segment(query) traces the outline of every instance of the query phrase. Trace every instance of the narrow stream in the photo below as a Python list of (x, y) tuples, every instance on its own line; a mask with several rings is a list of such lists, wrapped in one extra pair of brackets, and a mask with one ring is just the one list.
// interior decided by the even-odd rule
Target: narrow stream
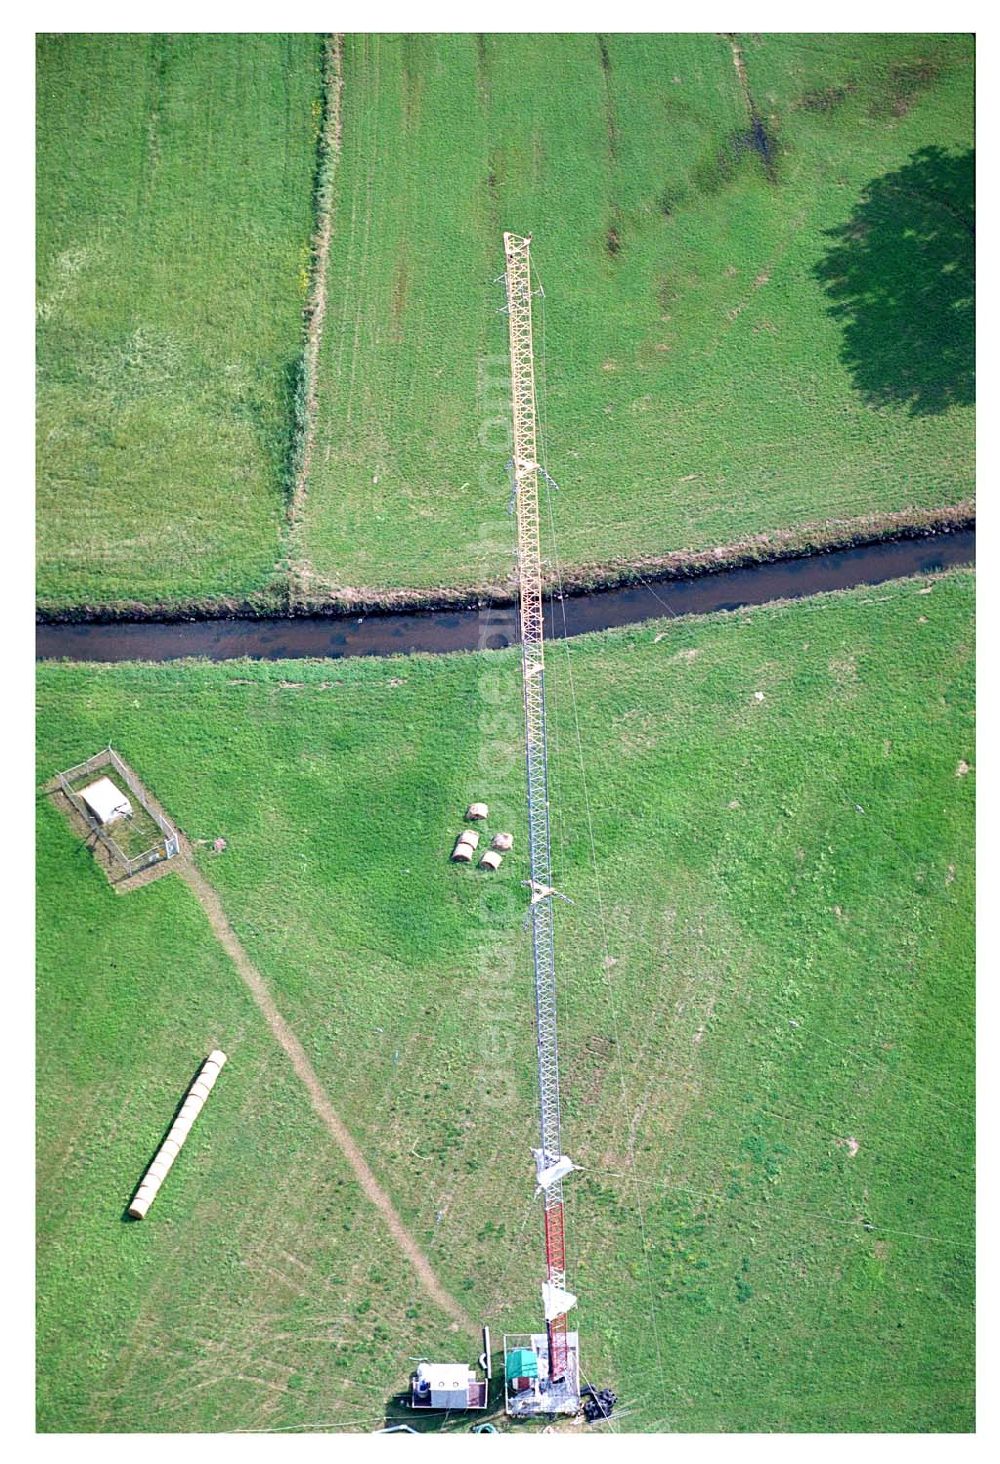
[[(515, 607), (506, 605), (475, 610), (369, 614), (364, 616), (318, 616), (97, 624), (41, 624), (36, 627), (36, 658), (108, 662), (131, 660), (163, 661), (191, 656), (220, 660), (245, 657), (270, 660), (434, 653), (501, 648), (517, 642)], [(547, 635), (556, 638), (619, 627), (669, 615), (682, 616), (763, 604), (770, 601), (865, 585), (975, 562), (975, 529), (970, 529), (806, 556), (683, 579), (650, 579), (622, 588), (600, 590), (548, 602)]]

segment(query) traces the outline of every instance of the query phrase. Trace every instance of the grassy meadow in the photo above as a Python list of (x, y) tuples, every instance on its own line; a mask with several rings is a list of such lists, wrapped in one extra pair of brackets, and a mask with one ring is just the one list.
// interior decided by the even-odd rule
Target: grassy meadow
[[(969, 1431), (973, 1416), (973, 575), (960, 573), (697, 620), (657, 622), (580, 640), (550, 652), (555, 881), (576, 903), (558, 908), (565, 1143), (582, 1169), (567, 1185), (569, 1265), (587, 1377), (620, 1393), (622, 1430)], [(196, 843), (198, 860), (344, 1119), (442, 1280), (495, 1334), (530, 1327), (540, 1314), (541, 1216), (531, 1197), (535, 1104), (517, 659), (508, 653), (388, 661), (39, 666), (39, 781), (111, 739), (194, 841), (228, 840), (223, 855)], [(39, 801), (39, 1426), (46, 1431), (374, 1427), (415, 1356), (473, 1355), (426, 1301), (358, 1191), (187, 888), (174, 875), (119, 898), (45, 799)], [(191, 1074), (214, 1044), (231, 1060), (146, 1222), (126, 1226), (121, 1213)], [(447, 862), (469, 798), (491, 803), (490, 832), (509, 826), (519, 841), (495, 878)]]
[(41, 36), (38, 49), (38, 601), (46, 608), (114, 602), (282, 601), (293, 559), (296, 594), (313, 600), (367, 586), (383, 594), (494, 582), (509, 572), (505, 477), (509, 412), (501, 232), (530, 231), (545, 297), (537, 302), (537, 353), (546, 458), (566, 498), (560, 553), (577, 570), (739, 543), (751, 535), (807, 535), (830, 523), (967, 502), (973, 491), (972, 395), (973, 39), (963, 36), (465, 35), (347, 36), (313, 452), (303, 508), (286, 543), (321, 98), (320, 36)]
[(292, 449), (292, 395), (299, 361), (312, 220), (311, 195), (320, 107), (320, 40), (310, 35), (74, 35), (40, 36), (37, 56), (38, 600), (45, 605), (239, 598), (275, 579)]
[(312, 588), (436, 586), (495, 580), (509, 569), (504, 462), (509, 453), (506, 320), (502, 313), (503, 229), (530, 233), (544, 299), (536, 300), (536, 359), (548, 466), (563, 488), (562, 559), (572, 567), (659, 556), (860, 516), (956, 503), (972, 496), (972, 178), (974, 41), (964, 36), (741, 36), (736, 43), (721, 35), (350, 36), (345, 47), (343, 154), (338, 168), (317, 439), (299, 551), (313, 566)]

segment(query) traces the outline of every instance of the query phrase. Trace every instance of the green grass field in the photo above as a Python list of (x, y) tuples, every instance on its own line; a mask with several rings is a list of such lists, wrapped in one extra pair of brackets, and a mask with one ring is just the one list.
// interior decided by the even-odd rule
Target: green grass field
[(38, 271), (38, 599), (44, 605), (240, 597), (274, 580), (288, 484), (292, 390), (300, 357), (320, 93), (320, 41), (311, 35), (64, 36), (41, 36), (38, 45), (37, 267)]
[(567, 491), (560, 553), (577, 570), (739, 543), (748, 537), (963, 502), (973, 495), (972, 379), (973, 39), (960, 36), (743, 36), (744, 87), (726, 36), (348, 36), (314, 451), (303, 514), (285, 543), (320, 104), (319, 36), (80, 36), (41, 37), (38, 56), (38, 599), (43, 606), (282, 598), (290, 553), (298, 595), (471, 586), (508, 575), (505, 475), (508, 411), (501, 231), (531, 231), (546, 301), (538, 301), (538, 355), (547, 462)]
[(545, 300), (536, 302), (536, 353), (549, 468), (566, 490), (561, 555), (573, 567), (731, 544), (751, 535), (964, 500), (972, 495), (972, 212), (973, 40), (954, 36), (747, 36), (739, 39), (758, 132), (726, 37), (707, 35), (577, 36), (349, 36), (345, 60), (343, 156), (338, 171), (317, 445), (299, 550), (314, 564), (313, 588), (433, 586), (491, 580), (508, 573), (505, 476), (509, 418), (502, 285), (502, 230), (529, 232)]
[[(745, 613), (647, 624), (553, 648), (550, 658), (555, 873), (576, 903), (558, 910), (565, 1143), (583, 1170), (568, 1185), (569, 1265), (587, 1377), (620, 1393), (623, 1430), (968, 1430), (973, 1427), (973, 770), (973, 575), (962, 572)], [(226, 853), (197, 855), (331, 1097), (445, 1285), (498, 1333), (530, 1326), (539, 1317), (540, 1213), (531, 1198), (534, 1085), (517, 662), (510, 653), (373, 662), (40, 666), (39, 781), (111, 739), (193, 840), (226, 836)], [(39, 1423), (43, 1431), (373, 1427), (415, 1355), (466, 1356), (374, 1219), (186, 887), (174, 875), (119, 898), (51, 805), (39, 801)], [(122, 1211), (198, 1062), (217, 1044), (231, 1059), (147, 1222), (124, 1225)], [(494, 880), (446, 859), (470, 797), (491, 803), (490, 828), (512, 827), (520, 842)]]

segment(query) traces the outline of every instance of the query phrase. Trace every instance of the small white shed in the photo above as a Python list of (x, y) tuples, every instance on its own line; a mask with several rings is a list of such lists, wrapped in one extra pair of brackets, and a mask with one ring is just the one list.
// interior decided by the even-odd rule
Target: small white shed
[(108, 825), (123, 817), (130, 816), (134, 813), (128, 797), (105, 775), (80, 791), (80, 796), (96, 819), (103, 825)]
[(486, 1389), (467, 1365), (459, 1363), (433, 1363), (424, 1361), (418, 1365), (413, 1382), (413, 1406), (440, 1410), (462, 1410), (484, 1406)]

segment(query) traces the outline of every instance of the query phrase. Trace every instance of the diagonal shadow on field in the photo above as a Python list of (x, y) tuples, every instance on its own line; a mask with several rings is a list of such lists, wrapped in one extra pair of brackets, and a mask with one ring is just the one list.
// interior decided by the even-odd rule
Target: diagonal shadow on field
[(213, 931), (232, 960), (274, 1036), (289, 1058), (296, 1073), (306, 1089), (312, 1106), (343, 1153), (365, 1195), (381, 1214), (396, 1244), (410, 1262), (420, 1282), (433, 1302), (461, 1327), (477, 1336), (477, 1328), (458, 1303), (439, 1283), (428, 1260), (407, 1230), (388, 1196), (378, 1183), (357, 1144), (333, 1108), (300, 1042), (279, 1011), (263, 978), (246, 953), (230, 923), (215, 889), (188, 860), (184, 859), (179, 870), (205, 912)]
[(975, 237), (974, 226), (975, 152), (954, 154), (935, 146), (917, 151), (903, 166), (867, 183), (849, 219), (826, 233), (831, 246), (813, 269), (829, 300), (828, 313), (844, 326), (840, 356), (864, 401), (872, 407), (904, 406), (912, 416), (934, 415), (953, 405), (973, 405), (975, 398)]

